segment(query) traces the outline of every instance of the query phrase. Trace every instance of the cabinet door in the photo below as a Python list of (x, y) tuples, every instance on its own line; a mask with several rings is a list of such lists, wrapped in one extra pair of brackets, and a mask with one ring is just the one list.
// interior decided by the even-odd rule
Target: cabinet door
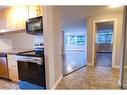
[(11, 59), (11, 61), (9, 58), (8, 63), (9, 68), (13, 68), (13, 69), (17, 68), (17, 61), (15, 59)]
[(8, 72), (8, 67), (6, 57), (0, 57), (0, 77), (4, 78), (8, 78), (9, 77)]
[(17, 71), (19, 70), (12, 68), (10, 68), (9, 71), (9, 77), (12, 81), (17, 82), (18, 82), (19, 78), (18, 80), (18, 72)]
[(25, 29), (25, 25), (26, 13), (25, 6), (23, 7), (18, 7), (14, 6), (16, 7), (9, 7), (5, 9), (6, 19), (6, 26), (8, 30), (13, 30), (11, 31), (16, 30)]
[(29, 18), (36, 17), (37, 15), (37, 11), (41, 13), (39, 14), (42, 15), (43, 10), (41, 5), (39, 10), (38, 11), (38, 6), (29, 6), (29, 10), (28, 12), (27, 6), (12, 6), (10, 7), (4, 8), (0, 10), (0, 29), (4, 29), (12, 31), (25, 29), (26, 24), (26, 20)]
[(7, 29), (6, 16), (5, 9), (1, 9), (0, 12), (0, 30), (3, 29)]
[(42, 16), (43, 14), (43, 10), (42, 6), (36, 6), (32, 5), (34, 6), (27, 6), (25, 7), (29, 7), (29, 12), (27, 12), (28, 18), (34, 18), (32, 17)]
[(16, 55), (8, 55), (8, 63), (9, 73), (9, 77), (12, 81), (17, 82), (18, 82), (18, 70), (16, 58)]
[[(29, 18), (36, 17), (37, 15), (38, 12), (41, 13), (37, 16), (43, 15), (42, 14), (42, 8), (41, 7), (43, 6), (41, 6), (39, 11), (38, 6), (29, 6), (29, 10), (28, 12), (27, 6), (12, 6), (14, 7), (10, 7), (6, 8), (5, 12), (6, 14), (6, 20), (7, 24), (6, 24), (8, 29), (11, 30), (18, 30), (25, 29), (26, 24), (26, 20)], [(37, 13), (37, 9), (38, 11)]]

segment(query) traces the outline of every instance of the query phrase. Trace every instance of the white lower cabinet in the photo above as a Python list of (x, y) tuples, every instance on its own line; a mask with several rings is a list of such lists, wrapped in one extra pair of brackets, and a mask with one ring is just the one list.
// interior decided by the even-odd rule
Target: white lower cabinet
[(16, 55), (10, 54), (7, 55), (8, 62), (9, 76), (10, 79), (14, 82), (18, 82), (19, 81), (18, 76), (18, 68), (16, 59)]

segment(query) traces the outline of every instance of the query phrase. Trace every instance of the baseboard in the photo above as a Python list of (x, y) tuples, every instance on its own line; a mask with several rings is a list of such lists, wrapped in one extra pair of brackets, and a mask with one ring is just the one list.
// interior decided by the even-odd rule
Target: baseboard
[[(112, 68), (119, 69), (121, 67), (117, 65), (114, 66), (112, 66)], [(89, 63), (87, 63), (87, 66), (95, 66), (93, 64)], [(127, 68), (127, 66), (123, 67), (126, 68)]]
[(52, 88), (53, 90), (56, 89), (57, 85), (59, 84), (63, 77), (63, 76), (62, 74), (53, 86)]
[(95, 53), (112, 53), (112, 51), (98, 51)]
[(118, 80), (118, 86), (121, 87), (121, 82), (122, 81)]
[[(111, 68), (116, 68), (120, 69), (120, 66), (114, 66)], [(125, 69), (127, 69), (127, 66), (124, 66)]]
[(124, 69), (127, 69), (127, 66), (124, 66)]
[(114, 66), (111, 68), (119, 69), (121, 67), (119, 66)]
[(87, 66), (95, 66), (91, 63), (87, 63)]

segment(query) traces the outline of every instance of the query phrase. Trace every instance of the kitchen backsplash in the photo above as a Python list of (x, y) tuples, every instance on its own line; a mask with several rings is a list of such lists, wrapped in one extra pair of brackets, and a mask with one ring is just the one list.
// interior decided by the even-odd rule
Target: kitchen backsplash
[(14, 48), (29, 49), (34, 49), (35, 48), (35, 44), (37, 44), (44, 43), (43, 36), (41, 35), (30, 35), (26, 33), (18, 33), (14, 34), (2, 35), (0, 38), (0, 49), (10, 49)]
[(35, 35), (34, 40), (34, 44), (43, 43), (44, 43), (44, 40), (42, 35)]
[(12, 49), (12, 40), (10, 39), (5, 39), (1, 38), (3, 39), (0, 38), (0, 49)]
[[(11, 39), (8, 41), (3, 41), (5, 42), (3, 43), (8, 45), (10, 40), (11, 42), (12, 40), (12, 48), (23, 49), (34, 49), (34, 38), (35, 36), (34, 35), (30, 35), (25, 32), (21, 33), (17, 33), (13, 34), (2, 35), (0, 36), (0, 40), (5, 39)], [(1, 41), (0, 43), (1, 45)], [(4, 48), (6, 48), (5, 46)]]

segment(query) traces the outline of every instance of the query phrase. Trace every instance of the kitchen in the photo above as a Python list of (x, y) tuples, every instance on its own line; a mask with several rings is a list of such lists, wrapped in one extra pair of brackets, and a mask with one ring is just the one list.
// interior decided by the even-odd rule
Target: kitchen
[(43, 22), (42, 18), (43, 12), (42, 6), (1, 6), (0, 9), (0, 55), (0, 78), (4, 79), (6, 82), (6, 80), (14, 82), (18, 84), (20, 90), (21, 89), (46, 89), (45, 74), (44, 50), (43, 31)]

